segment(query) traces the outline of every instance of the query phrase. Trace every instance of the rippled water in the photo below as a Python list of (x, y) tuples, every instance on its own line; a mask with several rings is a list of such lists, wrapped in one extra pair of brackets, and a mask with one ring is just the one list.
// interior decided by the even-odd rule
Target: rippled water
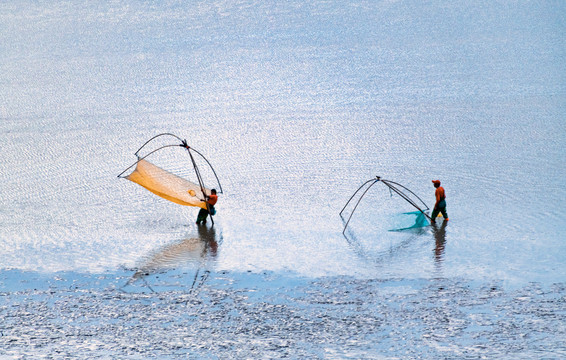
[[(564, 357), (566, 252), (565, 189), (566, 99), (564, 6), (553, 2), (417, 3), (407, 1), (283, 3), (246, 1), (143, 4), (125, 0), (110, 4), (63, 1), (46, 4), (15, 2), (0, 5), (0, 184), (0, 300), (2, 357), (95, 351), (96, 356), (174, 357), (189, 353), (197, 357), (259, 357), (370, 358), (449, 357)], [(116, 175), (136, 160), (133, 154), (150, 136), (169, 131), (184, 138), (212, 162), (224, 187), (213, 229), (198, 229), (194, 223), (198, 210), (169, 203)], [(407, 220), (402, 213), (414, 210), (391, 196), (379, 183), (365, 197), (344, 234), (340, 210), (359, 185), (376, 176), (403, 183), (433, 206), (432, 179), (441, 179), (447, 193), (450, 223), (398, 232), (387, 231)], [(134, 332), (134, 338), (122, 336), (109, 340), (120, 331)], [(99, 315), (90, 318), (89, 298)]]

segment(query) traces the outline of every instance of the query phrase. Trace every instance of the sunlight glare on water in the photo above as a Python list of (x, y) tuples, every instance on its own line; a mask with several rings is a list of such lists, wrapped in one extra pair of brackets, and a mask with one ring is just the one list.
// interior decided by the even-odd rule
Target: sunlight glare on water
[[(487, 275), (482, 268), (511, 280), (526, 276), (520, 268), (529, 268), (529, 279), (541, 281), (550, 273), (564, 275), (557, 265), (565, 255), (563, 209), (564, 182), (563, 75), (556, 61), (564, 51), (557, 34), (564, 24), (544, 22), (538, 16), (551, 9), (492, 5), (491, 11), (475, 13), (472, 5), (443, 7), (444, 21), (436, 23), (439, 12), (408, 7), (404, 3), (363, 5), (353, 2), (341, 8), (328, 5), (256, 5), (248, 8), (248, 20), (240, 17), (246, 4), (237, 3), (221, 8), (185, 6), (181, 12), (164, 4), (155, 9), (138, 4), (76, 6), (70, 2), (24, 8), (4, 5), (2, 37), (9, 50), (4, 53), (2, 132), (5, 137), (2, 154), (3, 209), (2, 250), (5, 268), (57, 270), (101, 270), (132, 263), (146, 251), (194, 233), (194, 211), (169, 204), (114, 176), (135, 160), (131, 154), (149, 138), (161, 132), (175, 132), (208, 157), (227, 188), (219, 203), (218, 223), (227, 239), (219, 256), (220, 269), (291, 270), (306, 275), (367, 274), (368, 261), (358, 257), (340, 231), (343, 223), (337, 214), (350, 195), (364, 181), (377, 175), (405, 184), (433, 206), (432, 178), (441, 178), (446, 187), (452, 221), (446, 230), (446, 275), (471, 277)], [(378, 214), (386, 205), (368, 197), (358, 231), (391, 220)], [(376, 232), (358, 240), (369, 247), (402, 243), (416, 235)], [(430, 228), (417, 237), (429, 248), (409, 261), (429, 268), (434, 239)], [(412, 268), (399, 276), (428, 276), (428, 271)], [(399, 214), (413, 209), (397, 205), (388, 209)], [(61, 30), (68, 36), (49, 38)], [(522, 53), (528, 45), (540, 50)], [(429, 17), (415, 16), (424, 10)], [(459, 32), (450, 25), (458, 21)]]

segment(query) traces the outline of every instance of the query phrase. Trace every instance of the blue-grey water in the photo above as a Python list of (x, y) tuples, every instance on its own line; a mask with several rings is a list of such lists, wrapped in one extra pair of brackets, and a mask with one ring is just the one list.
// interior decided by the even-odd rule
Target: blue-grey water
[[(0, 357), (4, 359), (45, 358), (264, 358), (377, 359), (440, 358), (555, 359), (566, 357), (566, 150), (566, 3), (558, 1), (185, 1), (140, 2), (10, 1), (0, 4)], [(171, 204), (117, 175), (136, 160), (134, 153), (147, 139), (164, 131), (179, 135), (211, 161), (223, 185), (214, 226), (197, 227), (194, 223), (198, 209)], [(362, 200), (344, 234), (340, 211), (357, 188), (376, 176), (404, 184), (431, 206), (435, 203), (431, 179), (440, 179), (446, 190), (450, 222), (404, 231), (388, 231), (410, 222), (411, 206), (392, 196), (383, 184), (376, 184)]]

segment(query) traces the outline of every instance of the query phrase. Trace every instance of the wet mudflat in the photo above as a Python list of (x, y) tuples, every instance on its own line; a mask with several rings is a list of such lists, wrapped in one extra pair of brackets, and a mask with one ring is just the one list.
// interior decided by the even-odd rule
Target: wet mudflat
[(451, 279), (407, 280), (389, 279), (363, 280), (346, 277), (319, 278), (314, 280), (286, 277), (271, 273), (260, 274), (220, 272), (208, 274), (205, 282), (201, 276), (195, 285), (187, 273), (152, 275), (143, 283), (136, 283), (123, 287), (128, 280), (126, 273), (94, 277), (60, 274), (54, 277), (12, 272), (3, 276), (15, 276), (40, 283), (41, 288), (19, 285), (22, 289), (0, 294), (2, 301), (0, 313), (4, 321), (0, 327), (3, 355), (18, 358), (34, 357), (43, 354), (50, 358), (78, 357), (93, 358), (176, 358), (183, 356), (199, 358), (424, 358), (470, 359), (485, 358), (563, 358), (566, 354), (563, 340), (566, 335), (564, 287), (556, 286), (546, 289), (534, 284), (510, 291), (504, 289), (498, 284), (481, 284)]

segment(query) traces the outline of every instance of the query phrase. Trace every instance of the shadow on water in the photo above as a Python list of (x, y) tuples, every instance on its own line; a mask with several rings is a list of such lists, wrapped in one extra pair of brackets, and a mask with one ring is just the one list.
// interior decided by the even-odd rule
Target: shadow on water
[(141, 280), (153, 293), (155, 291), (148, 282), (148, 278), (153, 275), (179, 271), (194, 270), (195, 274), (194, 278), (192, 282), (191, 289), (195, 289), (202, 285), (208, 276), (209, 272), (208, 267), (218, 255), (219, 243), (221, 243), (221, 236), (218, 237), (215, 226), (209, 227), (205, 225), (197, 226), (197, 236), (188, 236), (184, 239), (167, 244), (151, 252), (140, 260), (140, 264), (136, 267), (132, 276), (122, 288), (123, 289)]

